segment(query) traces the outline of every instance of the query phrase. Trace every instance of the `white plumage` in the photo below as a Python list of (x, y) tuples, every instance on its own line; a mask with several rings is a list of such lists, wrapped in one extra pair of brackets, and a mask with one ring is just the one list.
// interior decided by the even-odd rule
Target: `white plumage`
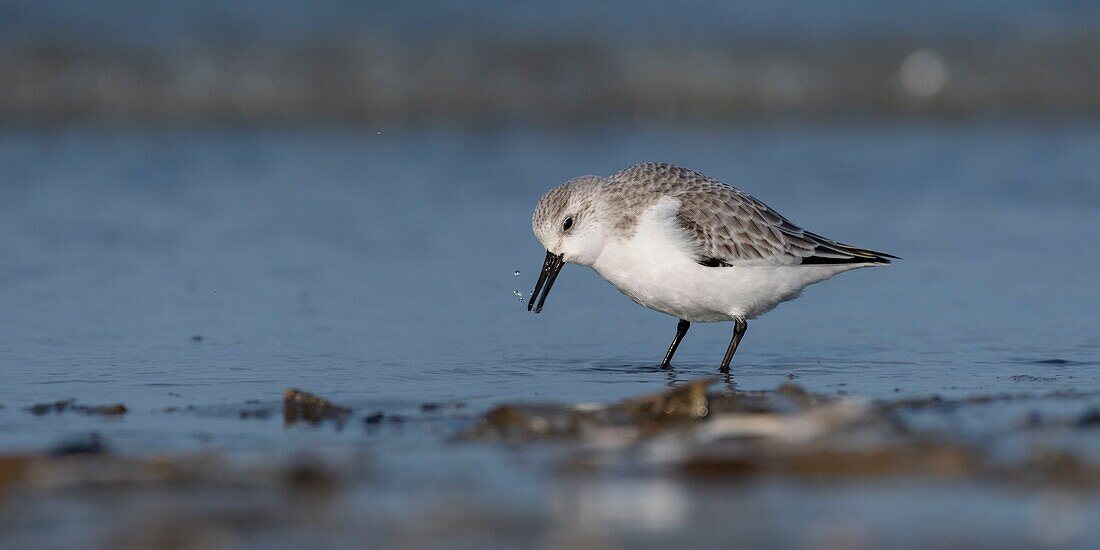
[(690, 252), (691, 243), (677, 222), (678, 201), (665, 197), (643, 212), (632, 235), (611, 239), (591, 266), (605, 279), (640, 305), (689, 321), (698, 322), (732, 321), (736, 318), (753, 319), (785, 301), (795, 298), (803, 288), (839, 273), (869, 264), (803, 265), (733, 265), (725, 267), (709, 267), (699, 264)]

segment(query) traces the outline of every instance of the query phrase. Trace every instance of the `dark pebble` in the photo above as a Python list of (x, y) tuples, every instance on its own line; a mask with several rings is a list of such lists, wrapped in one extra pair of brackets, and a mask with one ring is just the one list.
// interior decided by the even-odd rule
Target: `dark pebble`
[(385, 415), (383, 411), (379, 411), (365, 417), (363, 421), (367, 424), (378, 424), (384, 419)]

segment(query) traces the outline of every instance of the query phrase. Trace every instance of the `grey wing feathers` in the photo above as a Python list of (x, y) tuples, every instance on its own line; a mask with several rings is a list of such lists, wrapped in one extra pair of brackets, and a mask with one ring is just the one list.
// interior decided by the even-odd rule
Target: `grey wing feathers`
[(805, 230), (795, 225), (760, 201), (737, 189), (694, 171), (667, 164), (650, 163), (632, 167), (622, 173), (635, 181), (657, 186), (659, 191), (680, 201), (679, 222), (696, 240), (699, 264), (716, 267), (735, 265), (767, 265), (889, 263), (894, 256), (840, 243)]

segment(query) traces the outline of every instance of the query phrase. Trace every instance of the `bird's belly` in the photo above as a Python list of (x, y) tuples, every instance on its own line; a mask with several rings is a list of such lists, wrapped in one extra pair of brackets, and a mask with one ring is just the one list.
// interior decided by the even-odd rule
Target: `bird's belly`
[(597, 270), (600, 274), (618, 289), (640, 305), (689, 321), (700, 322), (712, 322), (733, 320), (738, 308), (732, 303), (728, 294), (721, 292), (720, 288), (712, 284), (708, 277), (700, 277), (688, 271), (668, 272), (661, 270), (634, 270), (629, 274), (614, 270)]
[(627, 273), (621, 270), (596, 268), (600, 274), (622, 292), (639, 304), (670, 315), (693, 322), (711, 322), (728, 321), (737, 317), (753, 318), (796, 296), (806, 284), (786, 276), (780, 269), (763, 266), (739, 267), (705, 267), (694, 263), (678, 267), (654, 265), (647, 269), (634, 269)]
[(860, 265), (766, 265), (707, 267), (696, 262), (687, 235), (676, 225), (675, 217), (664, 211), (675, 205), (660, 203), (640, 216), (634, 235), (607, 244), (592, 266), (598, 273), (638, 304), (689, 321), (708, 322), (727, 321), (738, 317), (753, 318), (798, 295), (803, 288)]
[(592, 267), (610, 283), (640, 305), (692, 322), (711, 322), (728, 321), (738, 317), (751, 319), (768, 311), (783, 302), (797, 297), (803, 288), (852, 267), (846, 266), (741, 266), (709, 267), (700, 265), (678, 247), (655, 251), (653, 241), (640, 245), (628, 242), (604, 252)]

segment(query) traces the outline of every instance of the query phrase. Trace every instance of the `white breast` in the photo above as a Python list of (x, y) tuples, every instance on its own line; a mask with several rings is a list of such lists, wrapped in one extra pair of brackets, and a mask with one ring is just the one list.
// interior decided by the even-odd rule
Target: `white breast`
[(688, 321), (701, 322), (729, 321), (736, 317), (753, 318), (773, 308), (781, 302), (795, 298), (803, 288), (860, 265), (757, 266), (706, 267), (697, 263), (691, 251), (690, 236), (677, 222), (678, 200), (666, 197), (644, 212), (638, 219), (636, 230), (628, 237), (611, 239), (591, 267), (622, 292), (641, 305)]

